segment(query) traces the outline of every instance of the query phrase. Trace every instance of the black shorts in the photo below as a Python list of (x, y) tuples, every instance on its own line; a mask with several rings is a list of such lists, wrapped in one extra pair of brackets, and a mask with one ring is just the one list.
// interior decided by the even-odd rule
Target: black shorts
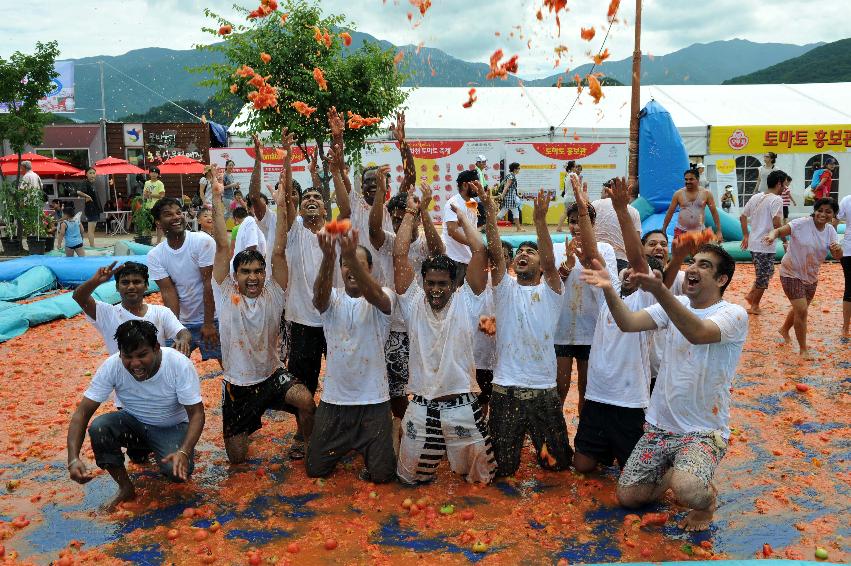
[(782, 209), (783, 219), (788, 219), (789, 213), (789, 206), (787, 205), (783, 205)]
[(286, 395), (291, 388), (298, 383), (284, 368), (280, 368), (263, 382), (248, 386), (238, 386), (223, 380), (222, 397), (222, 410), (223, 430), (225, 439), (242, 434), (249, 435), (262, 427), (261, 417), (266, 410), (283, 410), (293, 414), (297, 414), (297, 409), (285, 402)]
[(81, 243), (75, 246), (64, 246), (68, 249), (75, 250), (83, 247), (84, 245), (85, 244)]
[(586, 399), (583, 406), (574, 443), (576, 453), (590, 457), (605, 465), (611, 465), (615, 459), (622, 470), (636, 444), (644, 432), (645, 413), (643, 409), (622, 407), (598, 402)]
[(569, 357), (577, 359), (587, 361), (590, 355), (591, 345), (564, 345), (556, 344), (555, 347), (556, 357)]

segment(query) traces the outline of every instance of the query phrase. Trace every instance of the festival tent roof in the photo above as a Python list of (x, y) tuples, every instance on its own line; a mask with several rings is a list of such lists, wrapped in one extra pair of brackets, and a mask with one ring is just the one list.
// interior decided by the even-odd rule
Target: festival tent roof
[[(604, 141), (627, 140), (628, 134), (631, 87), (603, 87), (604, 97), (595, 105), (586, 88), (575, 104), (577, 91), (575, 87), (535, 87), (477, 88), (477, 100), (470, 109), (461, 107), (468, 97), (468, 87), (412, 88), (406, 103), (406, 133), (410, 139), (499, 139), (507, 141), (549, 138), (552, 127), (552, 141), (574, 141), (574, 133), (583, 141)], [(708, 128), (714, 125), (784, 125), (851, 124), (851, 111), (843, 110), (851, 94), (851, 82), (789, 85), (650, 85), (641, 87), (641, 106), (654, 99), (669, 111), (691, 155), (707, 154)], [(229, 129), (232, 144), (247, 143), (243, 128), (237, 127), (251, 108), (246, 104)]]

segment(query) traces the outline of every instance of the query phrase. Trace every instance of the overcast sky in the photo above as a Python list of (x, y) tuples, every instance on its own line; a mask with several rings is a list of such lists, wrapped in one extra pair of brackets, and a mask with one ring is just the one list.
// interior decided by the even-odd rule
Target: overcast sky
[[(569, 11), (561, 14), (561, 37), (556, 37), (557, 30), (554, 17), (544, 11), (543, 22), (534, 17), (543, 0), (432, 0), (432, 7), (424, 17), (406, 0), (321, 0), (324, 12), (344, 14), (354, 23), (356, 29), (397, 44), (426, 44), (465, 60), (485, 62), (494, 50), (501, 47), (507, 54), (520, 54), (520, 77), (533, 78), (554, 74), (554, 48), (562, 44), (569, 47), (558, 68), (573, 67), (589, 61), (588, 51), (599, 49), (607, 25), (606, 16), (609, 0), (568, 0)], [(213, 24), (202, 14), (205, 7), (233, 17), (232, 4), (241, 0), (42, 0), (35, 15), (31, 10), (6, 9), (0, 22), (0, 56), (6, 57), (15, 50), (31, 51), (36, 41), (58, 40), (63, 58), (123, 54), (130, 50), (153, 46), (184, 50), (211, 39), (200, 27)], [(757, 42), (808, 43), (820, 41), (831, 42), (851, 35), (845, 22), (851, 21), (851, 0), (775, 0), (769, 1), (741, 0), (644, 0), (642, 50), (646, 54), (665, 54), (695, 43), (740, 38)], [(623, 0), (619, 16), (606, 43), (613, 60), (630, 57), (632, 49), (635, 0)], [(580, 27), (597, 26), (597, 36), (590, 43), (580, 39)], [(414, 12), (409, 23), (407, 13)]]

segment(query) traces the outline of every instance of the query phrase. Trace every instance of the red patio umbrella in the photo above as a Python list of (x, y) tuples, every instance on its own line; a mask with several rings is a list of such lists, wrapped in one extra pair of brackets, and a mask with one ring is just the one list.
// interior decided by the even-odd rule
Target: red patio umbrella
[[(34, 172), (43, 177), (62, 176), (77, 176), (83, 174), (83, 171), (65, 162), (58, 160), (46, 159), (48, 160), (33, 161), (32, 164)], [(0, 163), (0, 170), (4, 176), (17, 175), (18, 169), (18, 163), (16, 162), (6, 162)]]
[[(109, 157), (95, 162), (94, 167), (97, 174), (109, 175), (122, 174), (142, 174), (146, 173), (144, 170), (134, 165), (125, 160), (112, 157)], [(115, 202), (118, 203), (117, 193), (117, 189), (113, 183), (114, 194)]]
[[(38, 154), (32, 153), (24, 153), (20, 157), (21, 161), (29, 161), (33, 162), (40, 161), (51, 160), (52, 158)], [(17, 163), (18, 159), (18, 154), (10, 154), (0, 157), (0, 164), (5, 164), (11, 162)]]
[(205, 164), (197, 160), (182, 155), (178, 155), (167, 160), (158, 167), (161, 174), (180, 174), (181, 203), (184, 195), (183, 184), (183, 174), (200, 174), (204, 172)]

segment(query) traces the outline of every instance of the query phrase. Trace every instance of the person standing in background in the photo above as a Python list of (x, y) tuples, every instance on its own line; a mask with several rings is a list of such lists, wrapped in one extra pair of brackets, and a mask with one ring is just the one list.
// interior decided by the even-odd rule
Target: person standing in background
[(563, 232), (563, 227), (568, 218), (568, 211), (567, 198), (566, 196), (573, 185), (573, 179), (576, 178), (581, 185), (581, 179), (578, 174), (577, 167), (579, 167), (579, 171), (581, 171), (581, 166), (577, 166), (575, 160), (569, 160), (565, 166), (565, 170), (567, 174), (564, 180), (564, 186), (561, 195), (564, 200), (564, 210), (555, 231), (559, 233)]
[(845, 222), (846, 226), (844, 236), (841, 242), (842, 252), (841, 265), (843, 270), (844, 280), (843, 311), (843, 325), (842, 330), (843, 336), (849, 336), (849, 323), (851, 323), (851, 230), (849, 230), (851, 222), (851, 195), (847, 195), (840, 201), (837, 219)]
[(232, 210), (230, 205), (235, 196), (235, 191), (240, 190), (240, 183), (236, 181), (233, 172), (235, 165), (234, 161), (230, 159), (226, 161), (224, 174), (223, 177), (224, 189), (223, 198), (225, 209), (225, 219), (229, 218)]
[(758, 169), (757, 186), (756, 191), (754, 194), (767, 192), (767, 183), (768, 175), (775, 169), (776, 165), (777, 154), (773, 152), (766, 152), (763, 157), (764, 164)]
[(84, 216), (87, 224), (86, 229), (90, 247), (95, 247), (95, 241), (94, 236), (97, 223), (100, 219), (102, 208), (99, 202), (95, 186), (96, 172), (93, 167), (89, 167), (86, 171), (86, 180), (81, 188), (77, 190), (77, 195), (85, 200), (83, 217)]
[[(154, 167), (149, 170), (149, 180), (145, 182), (143, 190), (144, 207), (150, 211), (158, 201), (165, 196), (165, 188), (163, 183), (159, 178), (160, 172), (158, 168)], [(162, 238), (163, 231), (157, 225), (156, 232), (156, 239), (155, 244), (159, 244)]]
[(784, 225), (788, 223), (789, 211), (789, 206), (792, 205), (798, 206), (791, 192), (791, 186), (792, 178), (787, 174), (786, 178), (784, 182), (784, 187), (780, 195), (783, 203), (783, 223)]
[(722, 208), (724, 212), (729, 214), (733, 204), (734, 197), (731, 190), (733, 185), (726, 185), (724, 193), (721, 198), (721, 202)]
[(198, 195), (203, 207), (204, 206), (212, 208), (212, 184), (214, 180), (216, 172), (216, 167), (213, 165), (207, 165), (204, 169), (203, 174), (199, 182), (199, 188)]
[(824, 168), (820, 176), (817, 187), (813, 190), (814, 198), (817, 200), (825, 198), (829, 198), (832, 189), (833, 171), (835, 170), (837, 163), (834, 159), (829, 158), (824, 161)]

